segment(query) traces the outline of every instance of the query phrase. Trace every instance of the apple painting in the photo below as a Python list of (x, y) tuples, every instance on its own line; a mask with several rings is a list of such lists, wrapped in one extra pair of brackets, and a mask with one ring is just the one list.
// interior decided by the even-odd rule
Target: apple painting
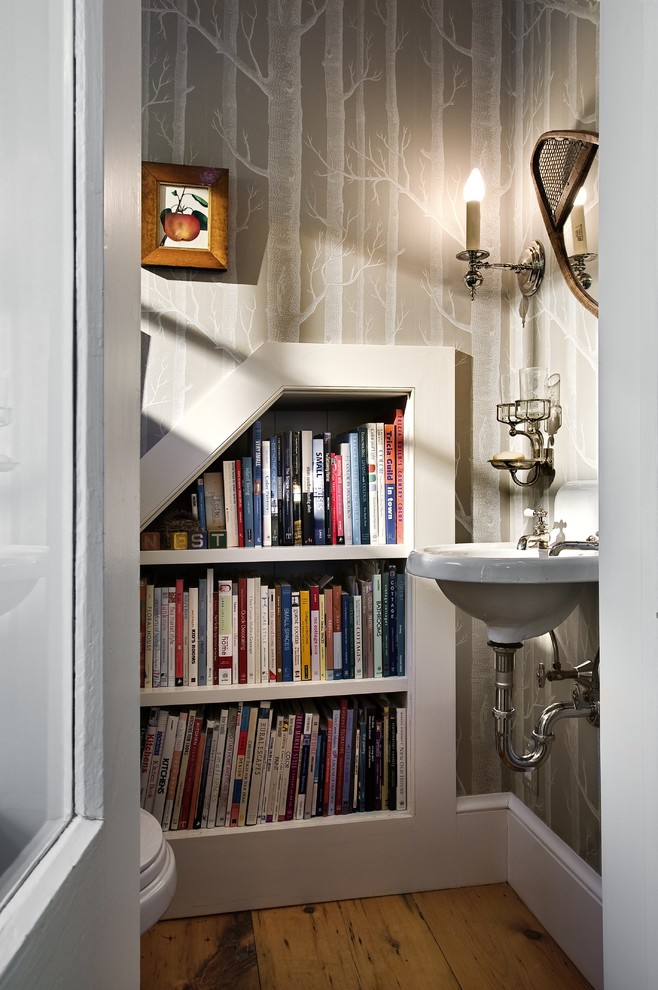
[[(160, 212), (160, 219), (164, 233), (159, 246), (204, 247), (208, 245), (190, 243), (197, 241), (202, 231), (206, 232), (208, 228), (208, 201), (197, 192), (192, 191), (187, 187), (183, 187), (181, 191), (172, 187), (167, 190), (167, 198), (173, 202), (173, 206), (167, 206)], [(203, 210), (194, 207), (202, 206)]]

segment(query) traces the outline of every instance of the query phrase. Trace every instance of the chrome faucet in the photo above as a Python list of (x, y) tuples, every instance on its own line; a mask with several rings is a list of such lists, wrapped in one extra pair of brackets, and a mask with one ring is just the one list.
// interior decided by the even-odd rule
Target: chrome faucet
[(546, 523), (546, 510), (538, 507), (534, 510), (528, 509), (524, 510), (524, 515), (531, 516), (535, 519), (535, 522), (532, 534), (525, 534), (520, 537), (517, 544), (517, 550), (525, 550), (533, 547), (543, 550), (549, 550), (549, 541), (550, 531)]
[(564, 550), (584, 550), (599, 551), (599, 539), (597, 534), (589, 536), (586, 540), (582, 541), (573, 540), (571, 541), (566, 540), (554, 543), (549, 550), (549, 556), (557, 556)]

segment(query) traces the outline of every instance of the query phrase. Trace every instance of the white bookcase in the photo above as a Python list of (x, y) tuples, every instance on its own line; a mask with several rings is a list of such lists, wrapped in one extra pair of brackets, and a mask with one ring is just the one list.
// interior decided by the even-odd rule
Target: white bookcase
[[(408, 810), (404, 812), (373, 812), (274, 824), (166, 833), (176, 857), (179, 884), (168, 917), (179, 917), (452, 886), (458, 880), (455, 765), (454, 616), (432, 583), (407, 577), (407, 662), (405, 676), (382, 679), (238, 685), (224, 687), (146, 689), (141, 692), (141, 706), (183, 705), (266, 698), (275, 699), (386, 692), (406, 695), (408, 714), (407, 743)], [(300, 572), (325, 570), (342, 562), (373, 557), (405, 559), (412, 547), (454, 541), (454, 397), (455, 353), (450, 348), (267, 343), (261, 346), (186, 415), (181, 423), (142, 458), (142, 529), (147, 526), (254, 422), (274, 408), (293, 412), (297, 422), (316, 416), (323, 406), (353, 419), (367, 408), (397, 397), (405, 403), (405, 546), (286, 547), (246, 549), (142, 552), (142, 566), (234, 564), (255, 569), (298, 565)]]

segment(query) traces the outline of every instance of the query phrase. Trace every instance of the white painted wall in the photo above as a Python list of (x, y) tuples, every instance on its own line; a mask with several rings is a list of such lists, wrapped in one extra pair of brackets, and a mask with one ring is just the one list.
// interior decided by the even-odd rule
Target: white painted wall
[(600, 578), (602, 718), (601, 729), (604, 940), (605, 990), (642, 990), (656, 987), (658, 968), (658, 722), (656, 708), (658, 571), (656, 566), (658, 501), (658, 284), (655, 259), (658, 224), (658, 127), (656, 109), (658, 98), (658, 3), (654, 0), (601, 0), (600, 322), (601, 532)]
[[(139, 357), (139, 115), (140, 13), (133, 0), (60, 0), (60, 7), (44, 2), (42, 17), (33, 5), (12, 4), (9, 10), (21, 36), (62, 55), (62, 60), (36, 64), (36, 100), (48, 101), (54, 79), (66, 73), (64, 56), (71, 51), (73, 14), (76, 34), (76, 188), (78, 193), (76, 279), (77, 338), (76, 452), (79, 476), (76, 504), (75, 725), (75, 798), (73, 821), (0, 915), (0, 987), (4, 990), (38, 990), (62, 986), (70, 990), (136, 990), (139, 985), (139, 924), (138, 707), (133, 658), (138, 636), (137, 608)], [(32, 152), (34, 194), (45, 198), (37, 230), (30, 227), (16, 235), (15, 251), (30, 265), (29, 238), (49, 239), (49, 263), (74, 290), (58, 255), (58, 232), (48, 227), (49, 159), (64, 155), (68, 132), (54, 133), (47, 158), (40, 154), (34, 126), (24, 130)], [(12, 58), (0, 58), (0, 84), (7, 95), (30, 82), (28, 50), (19, 75), (11, 75)], [(23, 738), (29, 711), (12, 703), (3, 690), (3, 719), (16, 722), (15, 738)], [(5, 20), (0, 52), (15, 39)], [(3, 301), (21, 288), (3, 279)], [(69, 165), (68, 183), (75, 177)]]

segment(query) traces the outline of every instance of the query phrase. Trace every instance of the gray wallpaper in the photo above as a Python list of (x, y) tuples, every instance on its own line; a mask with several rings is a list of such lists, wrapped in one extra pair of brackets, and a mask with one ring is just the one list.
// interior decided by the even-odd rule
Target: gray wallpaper
[[(454, 258), (464, 245), (463, 183), (474, 165), (481, 169), (488, 190), (482, 206), (482, 241), (494, 260), (515, 262), (528, 239), (546, 240), (528, 168), (535, 140), (548, 128), (597, 128), (598, 3), (593, 0), (292, 0), (276, 3), (259, 0), (150, 0), (143, 13), (143, 159), (229, 168), (229, 272), (190, 275), (184, 268), (143, 270), (143, 452), (174, 427), (184, 411), (264, 340), (455, 346), (460, 354), (458, 415), (457, 532), (460, 539), (490, 540), (515, 538), (525, 529), (524, 508), (549, 499), (561, 481), (597, 477), (597, 322), (569, 294), (549, 253), (546, 279), (522, 324), (514, 276), (490, 271), (472, 304), (462, 281), (465, 266)], [(511, 788), (587, 861), (599, 867), (597, 731), (579, 722), (562, 730), (549, 764), (528, 784), (501, 771), (492, 739), (493, 663), (481, 624), (461, 620), (458, 633), (458, 788), (470, 795)], [(496, 420), (500, 374), (529, 364), (544, 364), (561, 374), (564, 423), (556, 442), (557, 479), (550, 493), (513, 491), (486, 460), (509, 443)], [(524, 736), (532, 730), (536, 706), (554, 700), (548, 691), (536, 692), (534, 669), (546, 646), (539, 640), (525, 645), (516, 702)], [(590, 602), (559, 630), (564, 662), (579, 662), (596, 647), (596, 602)], [(595, 233), (597, 187), (595, 174), (588, 184), (588, 227)]]

